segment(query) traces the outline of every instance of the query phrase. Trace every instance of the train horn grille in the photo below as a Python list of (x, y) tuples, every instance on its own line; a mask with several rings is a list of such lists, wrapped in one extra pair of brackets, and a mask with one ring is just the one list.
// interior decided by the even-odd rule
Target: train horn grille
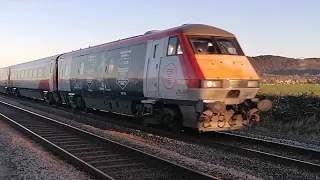
[(229, 80), (229, 88), (248, 88), (248, 80)]

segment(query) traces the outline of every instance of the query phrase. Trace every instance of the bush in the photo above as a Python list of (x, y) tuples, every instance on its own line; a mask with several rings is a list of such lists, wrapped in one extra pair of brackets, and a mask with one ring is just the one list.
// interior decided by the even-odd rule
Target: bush
[(261, 121), (252, 125), (252, 127), (257, 126), (262, 126), (266, 128), (271, 131), (291, 132), (301, 134), (316, 134), (320, 133), (320, 97), (315, 95), (314, 93), (305, 93), (299, 96), (295, 95), (288, 95), (284, 96), (276, 95), (265, 94), (261, 94), (257, 97), (264, 99), (269, 99), (273, 101), (273, 107), (270, 111), (261, 113)]

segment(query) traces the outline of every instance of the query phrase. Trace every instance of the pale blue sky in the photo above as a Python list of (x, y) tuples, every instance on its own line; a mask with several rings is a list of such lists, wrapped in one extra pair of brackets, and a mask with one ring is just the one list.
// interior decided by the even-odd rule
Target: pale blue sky
[(152, 29), (164, 29), (188, 23), (201, 23), (216, 26), (228, 30), (236, 35), (245, 53), (250, 56), (265, 54), (271, 54), (292, 57), (320, 57), (320, 10), (320, 0), (270, 0), (266, 1), (258, 0), (231, 0), (227, 1), (215, 0), (164, 0), (160, 1), (134, 0), (77, 0), (0, 0), (0, 67), (23, 62), (77, 49), (140, 34)]

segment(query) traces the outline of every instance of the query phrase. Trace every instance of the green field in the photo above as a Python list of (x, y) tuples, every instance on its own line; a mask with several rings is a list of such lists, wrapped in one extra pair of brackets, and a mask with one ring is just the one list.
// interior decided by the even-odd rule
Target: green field
[(268, 94), (287, 95), (299, 95), (304, 93), (308, 93), (309, 95), (312, 91), (315, 95), (320, 96), (320, 85), (315, 84), (295, 85), (283, 85), (277, 84), (279, 85), (262, 85), (259, 93)]

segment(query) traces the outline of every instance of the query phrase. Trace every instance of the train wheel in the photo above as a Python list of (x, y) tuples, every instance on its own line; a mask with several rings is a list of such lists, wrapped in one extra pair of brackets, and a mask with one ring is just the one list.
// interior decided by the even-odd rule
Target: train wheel
[(91, 108), (89, 108), (85, 106), (84, 108), (84, 112), (87, 113), (92, 113), (93, 111), (93, 109)]
[(16, 89), (14, 95), (16, 97), (20, 97), (20, 94), (18, 89)]
[(46, 101), (48, 105), (51, 105), (55, 103), (55, 100), (52, 93), (49, 93), (47, 96)]
[(181, 121), (181, 117), (179, 117), (179, 112), (174, 108), (163, 108), (163, 122), (165, 123), (168, 130), (175, 133), (179, 133), (183, 132), (183, 129)]
[(82, 97), (81, 96), (77, 96), (79, 97), (76, 97), (75, 106), (74, 104), (73, 109), (74, 111), (78, 110), (82, 111), (86, 111), (87, 108), (85, 103)]

